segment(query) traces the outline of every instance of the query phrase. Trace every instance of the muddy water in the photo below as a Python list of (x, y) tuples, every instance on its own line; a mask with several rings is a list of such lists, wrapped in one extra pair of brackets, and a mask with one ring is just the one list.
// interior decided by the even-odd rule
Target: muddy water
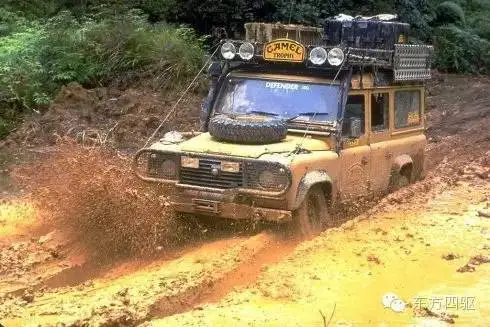
[[(75, 324), (87, 322), (93, 325), (119, 325), (136, 326), (144, 322), (157, 326), (249, 325), (286, 326), (322, 326), (331, 318), (331, 325), (345, 326), (356, 325), (378, 326), (440, 324), (441, 318), (420, 316), (420, 300), (435, 301), (441, 305), (455, 297), (461, 307), (432, 308), (436, 312), (452, 313), (455, 324), (465, 326), (488, 326), (490, 314), (490, 263), (475, 266), (475, 271), (462, 273), (456, 271), (476, 255), (490, 256), (490, 219), (478, 216), (478, 210), (484, 210), (489, 205), (490, 189), (488, 181), (472, 180), (441, 189), (441, 194), (427, 195), (428, 203), (414, 201), (383, 209), (383, 204), (376, 210), (345, 224), (340, 228), (328, 230), (318, 237), (306, 242), (293, 241), (277, 233), (263, 232), (256, 235), (205, 241), (191, 245), (171, 255), (140, 260), (115, 262), (110, 266), (99, 266), (75, 256), (69, 257), (71, 266), (58, 267), (58, 271), (50, 276), (38, 272), (63, 262), (50, 259), (35, 265), (36, 269), (27, 268), (34, 278), (40, 275), (40, 287), (35, 288), (33, 302), (22, 301), (26, 280), (14, 298), (0, 300), (0, 312), (8, 318), (1, 321), (8, 326)], [(17, 215), (16, 223), (21, 230), (32, 222), (33, 209), (27, 205), (8, 205), (9, 219)], [(404, 312), (396, 312), (382, 305), (382, 296), (390, 291), (395, 293), (407, 304)], [(462, 308), (461, 301), (474, 301), (474, 308)], [(3, 236), (17, 235), (19, 229), (4, 230)], [(16, 284), (12, 278), (6, 283), (11, 287)], [(453, 260), (442, 259), (448, 253)]]
[(212, 280), (207, 283), (178, 296), (173, 298), (166, 298), (157, 302), (152, 306), (151, 315), (154, 318), (164, 317), (190, 311), (196, 308), (200, 309), (202, 306), (218, 302), (224, 297), (233, 291), (244, 288), (249, 285), (255, 283), (258, 278), (267, 266), (279, 262), (291, 253), (299, 242), (299, 240), (295, 241), (287, 240), (279, 235), (268, 233), (256, 236), (263, 240), (265, 236), (266, 242), (265, 246), (261, 245), (257, 252), (247, 260), (242, 262), (232, 270), (228, 272), (222, 277)]
[[(480, 254), (490, 256), (490, 250), (483, 247), (490, 242), (484, 233), (490, 226), (490, 220), (477, 216), (477, 210), (485, 207), (488, 203), (480, 200), (489, 195), (488, 183), (475, 188), (463, 185), (443, 193), (426, 206), (381, 214), (337, 230), (328, 231), (318, 238), (299, 246), (295, 252), (277, 264), (270, 266), (256, 283), (249, 285), (248, 289), (229, 294), (216, 305), (206, 306), (200, 310), (152, 321), (151, 326), (179, 326), (228, 325), (247, 326), (251, 324), (274, 326), (324, 326), (320, 310), (328, 319), (333, 311), (332, 324), (345, 325), (388, 326), (432, 323), (436, 325), (442, 323), (441, 319), (426, 317), (417, 317), (422, 298), (427, 306), (431, 300), (434, 312), (438, 310), (458, 315), (454, 319), (457, 325), (468, 326), (488, 326), (490, 319), (490, 263), (477, 266), (475, 272), (461, 274), (455, 270), (467, 263), (470, 257)], [(388, 292), (394, 292), (409, 306), (400, 314), (382, 305), (382, 296)], [(454, 260), (444, 260), (442, 256), (451, 252), (459, 257)], [(461, 302), (474, 300), (475, 308), (464, 308)], [(453, 308), (449, 302), (455, 296), (459, 302), (459, 308)], [(447, 308), (437, 308), (440, 302)]]

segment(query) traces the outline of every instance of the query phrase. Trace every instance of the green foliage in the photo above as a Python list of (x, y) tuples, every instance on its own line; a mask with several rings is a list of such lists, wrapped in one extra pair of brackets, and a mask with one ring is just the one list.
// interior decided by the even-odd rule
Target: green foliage
[(22, 13), (21, 17), (22, 16), (32, 20), (40, 17), (44, 17), (49, 16), (55, 13), (64, 6), (64, 4), (69, 2), (69, 0), (2, 0), (3, 9), (7, 10), (11, 12)]
[(446, 1), (439, 4), (436, 8), (436, 15), (435, 24), (440, 25), (452, 24), (459, 25), (463, 25), (465, 22), (465, 15), (464, 11), (461, 6), (454, 2), (450, 1)]
[(472, 29), (473, 32), (483, 38), (490, 40), (490, 1), (486, 0), (467, 0), (465, 5), (466, 17), (467, 26)]
[[(89, 86), (106, 84), (130, 72), (135, 76), (139, 74), (156, 78), (163, 87), (177, 86), (195, 75), (203, 63), (205, 38), (199, 37), (193, 29), (186, 27), (175, 27), (165, 24), (151, 25), (142, 13), (134, 9), (123, 14), (114, 15), (100, 10), (98, 14), (76, 19), (69, 11), (62, 11), (48, 20), (31, 22), (21, 19), (16, 19), (16, 15), (5, 11), (0, 11), (7, 35), (0, 36), (0, 107), (19, 112), (27, 110), (36, 110), (49, 102), (62, 85), (73, 81)], [(11, 128), (15, 118), (4, 109), (1, 113), (0, 134)]]
[(5, 117), (6, 113), (0, 112), (0, 140), (4, 138), (14, 129), (15, 125), (14, 121), (16, 120), (12, 117)]
[(446, 25), (437, 28), (435, 31), (436, 61), (436, 66), (441, 69), (451, 72), (484, 73), (489, 73), (490, 61), (490, 42), (467, 30), (461, 29), (454, 25)]

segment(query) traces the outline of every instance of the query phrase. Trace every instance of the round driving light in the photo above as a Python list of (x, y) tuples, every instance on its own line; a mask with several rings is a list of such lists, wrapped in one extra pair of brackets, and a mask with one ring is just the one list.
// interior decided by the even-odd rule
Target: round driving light
[(162, 162), (161, 167), (162, 175), (166, 177), (167, 178), (172, 178), (176, 177), (177, 173), (177, 166), (175, 161), (173, 160), (167, 159)]
[(254, 54), (254, 47), (251, 43), (247, 42), (240, 45), (238, 53), (242, 60), (249, 60), (253, 58)]
[(228, 42), (227, 42), (223, 44), (221, 48), (221, 54), (224, 59), (231, 60), (235, 57), (236, 53), (236, 49), (234, 45), (232, 43)]
[(315, 65), (321, 65), (325, 63), (327, 59), (327, 51), (322, 47), (316, 47), (310, 51), (309, 60)]
[(328, 53), (328, 60), (329, 64), (333, 66), (337, 66), (341, 65), (345, 58), (344, 53), (341, 48), (332, 48)]

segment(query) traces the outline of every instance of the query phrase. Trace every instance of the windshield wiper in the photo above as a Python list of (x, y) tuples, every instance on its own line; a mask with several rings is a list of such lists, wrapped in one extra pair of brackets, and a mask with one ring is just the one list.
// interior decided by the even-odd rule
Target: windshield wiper
[(310, 117), (321, 116), (328, 116), (329, 114), (330, 113), (314, 112), (306, 112), (298, 114), (295, 116), (287, 119), (287, 122), (290, 122), (295, 120), (299, 118), (299, 117), (306, 116)]
[(246, 114), (256, 114), (268, 116), (279, 116), (279, 114), (270, 112), (261, 111), (255, 110), (250, 111), (246, 112)]

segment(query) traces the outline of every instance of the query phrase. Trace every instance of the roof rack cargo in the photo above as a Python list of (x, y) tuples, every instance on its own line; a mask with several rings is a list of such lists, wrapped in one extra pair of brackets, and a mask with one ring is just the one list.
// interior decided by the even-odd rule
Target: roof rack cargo
[(370, 17), (364, 17), (360, 16), (354, 17), (340, 14), (332, 18), (328, 18), (324, 24), (324, 40), (327, 45), (337, 46), (340, 45), (347, 47), (375, 49), (393, 50), (395, 44), (403, 44), (407, 43), (410, 26), (409, 24), (395, 21), (397, 15), (381, 15)]
[(301, 65), (305, 68), (330, 70), (347, 69), (358, 67), (362, 69), (375, 69), (380, 68), (393, 71), (393, 81), (419, 81), (431, 78), (431, 66), (432, 46), (407, 44), (409, 28), (408, 24), (395, 21), (396, 15), (381, 15), (370, 17), (353, 17), (345, 15), (339, 15), (325, 21), (324, 28), (289, 24), (249, 23), (245, 24), (246, 36), (245, 40), (223, 40), (221, 44), (221, 53), (218, 60), (240, 64), (268, 64), (287, 63), (297, 65)]

